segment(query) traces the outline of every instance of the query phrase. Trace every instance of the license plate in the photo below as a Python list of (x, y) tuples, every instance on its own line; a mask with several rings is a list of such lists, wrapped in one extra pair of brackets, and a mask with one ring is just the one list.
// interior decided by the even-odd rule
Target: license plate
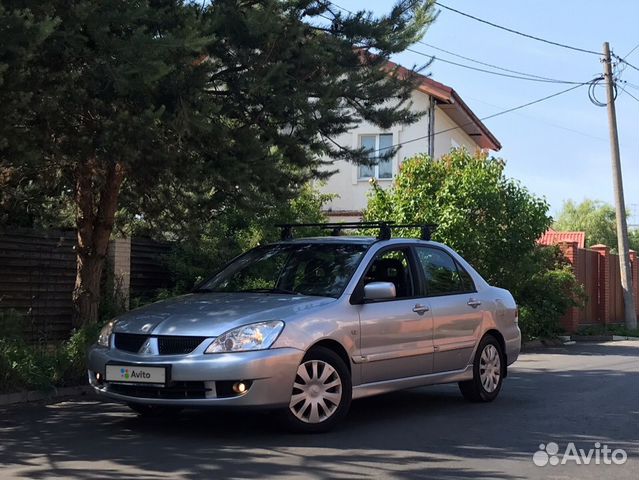
[(106, 365), (106, 381), (112, 382), (135, 383), (166, 384), (166, 368), (162, 367), (134, 366), (130, 365)]

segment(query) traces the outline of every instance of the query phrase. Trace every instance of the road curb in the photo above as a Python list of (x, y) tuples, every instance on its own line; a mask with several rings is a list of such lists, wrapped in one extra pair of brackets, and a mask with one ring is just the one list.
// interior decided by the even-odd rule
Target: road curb
[(601, 342), (612, 341), (635, 340), (639, 340), (639, 337), (624, 336), (608, 334), (609, 335), (572, 335), (571, 340), (579, 342)]
[(528, 351), (541, 349), (546, 348), (559, 347), (572, 343), (565, 341), (561, 339), (537, 339), (528, 341), (523, 343), (520, 350), (524, 353)]
[(55, 399), (59, 398), (86, 394), (92, 391), (91, 387), (87, 385), (82, 386), (66, 387), (58, 388), (48, 392), (36, 391), (27, 391), (5, 394), (0, 394), (0, 406), (14, 405), (15, 404), (32, 402)]

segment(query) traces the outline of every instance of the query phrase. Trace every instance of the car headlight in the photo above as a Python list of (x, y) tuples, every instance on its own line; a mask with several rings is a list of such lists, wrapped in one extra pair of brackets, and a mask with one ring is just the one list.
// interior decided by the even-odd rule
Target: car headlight
[(104, 347), (110, 347), (109, 340), (116, 322), (114, 321), (109, 321), (101, 330), (98, 339), (97, 344)]
[(205, 353), (220, 353), (259, 350), (268, 349), (275, 341), (284, 327), (283, 321), (267, 321), (246, 325), (229, 331), (217, 337), (206, 350)]

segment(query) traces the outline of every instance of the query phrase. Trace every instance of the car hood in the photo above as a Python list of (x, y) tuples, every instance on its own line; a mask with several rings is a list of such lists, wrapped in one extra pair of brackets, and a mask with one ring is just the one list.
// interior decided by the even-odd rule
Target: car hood
[(334, 302), (335, 298), (316, 297), (297, 295), (254, 293), (197, 293), (182, 296), (154, 303), (126, 313), (118, 317), (114, 332), (149, 334), (155, 335), (198, 336), (215, 337), (233, 328), (255, 322), (274, 320), (285, 320), (304, 311)]

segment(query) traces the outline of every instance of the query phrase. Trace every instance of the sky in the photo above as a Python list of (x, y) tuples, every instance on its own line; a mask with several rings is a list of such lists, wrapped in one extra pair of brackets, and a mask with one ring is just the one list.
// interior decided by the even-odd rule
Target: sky
[[(486, 125), (502, 143), (503, 149), (495, 155), (507, 160), (506, 174), (518, 180), (532, 192), (548, 201), (554, 216), (560, 211), (565, 200), (580, 201), (587, 198), (614, 203), (607, 115), (606, 109), (590, 103), (586, 86), (530, 107), (485, 121)], [(488, 21), (539, 37), (589, 50), (600, 52), (604, 41), (608, 41), (613, 52), (624, 58), (639, 42), (639, 0), (480, 0), (441, 0), (443, 4)], [(510, 69), (563, 80), (585, 82), (602, 73), (603, 66), (598, 56), (562, 48), (514, 35), (440, 8), (440, 15), (428, 30), (422, 41), (464, 56)], [(572, 85), (543, 83), (500, 77), (447, 64), (437, 60), (421, 73), (430, 73), (432, 78), (454, 88), (480, 118), (566, 89)], [(634, 212), (629, 223), (639, 225), (639, 102), (620, 90), (616, 103), (626, 207)], [(371, 10), (378, 14), (388, 12), (393, 4), (393, 0), (336, 0), (337, 4), (350, 10)], [(638, 87), (626, 86), (627, 91), (639, 99), (639, 71), (628, 67), (620, 74), (620, 78)], [(407, 67), (426, 64), (427, 58), (411, 52), (404, 52), (392, 58)], [(418, 43), (412, 49), (449, 60), (485, 68), (434, 50)], [(639, 68), (639, 47), (626, 60)], [(605, 88), (596, 89), (597, 97), (605, 100)]]

